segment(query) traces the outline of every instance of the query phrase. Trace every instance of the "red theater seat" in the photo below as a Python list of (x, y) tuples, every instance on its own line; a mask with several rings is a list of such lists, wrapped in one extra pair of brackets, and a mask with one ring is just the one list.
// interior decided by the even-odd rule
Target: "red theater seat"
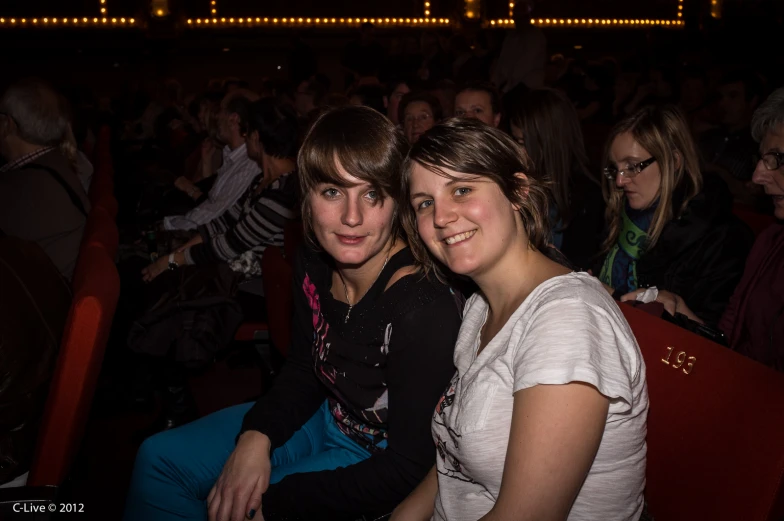
[(784, 511), (784, 375), (638, 309), (622, 303), (621, 308), (634, 332), (646, 363), (650, 405), (647, 442), (648, 448), (646, 497), (651, 515), (658, 521), (781, 521)]
[(771, 215), (761, 214), (757, 212), (753, 209), (741, 204), (737, 204), (733, 206), (733, 213), (750, 227), (756, 236), (775, 221), (775, 217)]
[(117, 254), (119, 242), (119, 235), (118, 230), (112, 215), (101, 206), (97, 206), (93, 208), (88, 217), (81, 246), (82, 251), (91, 246), (97, 245), (104, 248), (107, 252), (110, 258), (114, 259)]
[(29, 486), (60, 485), (67, 474), (78, 450), (84, 431), (119, 294), (119, 277), (113, 261), (104, 248), (97, 245), (89, 245), (82, 249), (73, 278), (73, 300), (63, 335), (61, 347), (39, 432), (35, 454), (28, 481)]
[(291, 342), (291, 335), (293, 308), (293, 300), (292, 285), (293, 269), (291, 265), (283, 255), (281, 248), (275, 247), (270, 247), (265, 250), (262, 262), (262, 274), (270, 335), (273, 345), (285, 357)]

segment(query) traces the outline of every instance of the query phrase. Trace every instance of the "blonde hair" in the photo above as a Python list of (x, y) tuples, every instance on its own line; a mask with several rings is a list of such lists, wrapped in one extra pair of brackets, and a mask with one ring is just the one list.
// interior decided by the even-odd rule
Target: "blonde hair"
[[(681, 111), (673, 106), (650, 106), (641, 109), (618, 123), (612, 130), (606, 142), (602, 165), (605, 169), (611, 162), (610, 153), (613, 142), (620, 134), (630, 133), (633, 139), (655, 158), (661, 173), (661, 180), (658, 192), (659, 203), (648, 231), (648, 236), (645, 248), (650, 249), (656, 244), (666, 224), (681, 215), (691, 201), (702, 189), (702, 178), (696, 148), (687, 123)], [(604, 177), (602, 187), (607, 204), (605, 217), (609, 232), (603, 246), (604, 253), (608, 251), (616, 244), (622, 225), (621, 215), (625, 202), (624, 192), (615, 186), (615, 181)]]

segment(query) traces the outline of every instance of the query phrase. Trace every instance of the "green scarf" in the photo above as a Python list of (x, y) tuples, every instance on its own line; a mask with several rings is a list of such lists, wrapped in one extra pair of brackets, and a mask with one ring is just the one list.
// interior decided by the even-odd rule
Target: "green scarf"
[(606, 257), (599, 276), (600, 280), (617, 291), (625, 293), (638, 289), (636, 263), (642, 256), (647, 239), (647, 231), (653, 218), (655, 207), (637, 212), (625, 205), (621, 214), (622, 222), (622, 227), (618, 235), (618, 239)]

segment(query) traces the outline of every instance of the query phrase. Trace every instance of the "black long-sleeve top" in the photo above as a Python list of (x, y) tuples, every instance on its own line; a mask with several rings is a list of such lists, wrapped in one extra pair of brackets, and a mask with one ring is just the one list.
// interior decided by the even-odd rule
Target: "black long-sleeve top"
[(356, 519), (364, 514), (389, 513), (422, 480), (435, 461), (435, 449), (430, 432), (430, 421), (438, 399), (454, 373), (453, 351), (461, 320), (462, 302), (450, 288), (417, 274), (404, 277), (384, 291), (396, 270), (413, 264), (413, 257), (408, 247), (393, 255), (368, 293), (352, 308), (349, 321), (344, 321), (349, 307), (331, 296), (332, 272), (327, 256), (302, 248), (295, 262), (293, 336), (286, 365), (270, 390), (245, 416), (241, 432), (258, 429), (270, 438), (273, 450), (281, 446), (327, 401), (340, 430), (372, 452), (370, 457), (360, 463), (335, 470), (290, 475), (268, 489), (261, 501), (265, 519)]

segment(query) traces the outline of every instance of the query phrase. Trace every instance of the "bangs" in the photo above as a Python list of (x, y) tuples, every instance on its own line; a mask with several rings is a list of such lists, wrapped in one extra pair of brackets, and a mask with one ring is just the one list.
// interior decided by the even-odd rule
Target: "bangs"
[(309, 193), (318, 185), (324, 183), (346, 188), (355, 185), (342, 175), (341, 171), (369, 185), (382, 194), (382, 198), (389, 196), (396, 197), (400, 164), (403, 156), (402, 138), (392, 124), (387, 122), (384, 116), (364, 107), (345, 107), (327, 112), (319, 118), (306, 138), (298, 158), (303, 194)]

